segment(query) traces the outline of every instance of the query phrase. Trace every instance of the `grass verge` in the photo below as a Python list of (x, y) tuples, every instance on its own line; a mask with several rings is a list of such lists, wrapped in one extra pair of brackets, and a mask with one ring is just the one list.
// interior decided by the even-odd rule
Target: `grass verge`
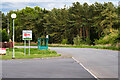
[[(103, 46), (96, 46), (82, 45), (79, 46), (75, 45), (58, 45), (50, 44), (47, 46), (52, 47), (65, 47), (78, 48), (89, 48), (102, 49), (115, 50), (120, 51), (120, 47), (111, 46), (107, 47)], [(15, 43), (16, 46), (24, 46), (24, 44), (22, 43)], [(31, 46), (37, 46), (37, 44), (31, 44)], [(28, 46), (28, 42), (26, 45)]]
[[(24, 55), (24, 48), (15, 48), (15, 59), (28, 59), (37, 58), (50, 57), (57, 57), (62, 55), (56, 53), (55, 51), (51, 51), (50, 49), (44, 50), (40, 50), (36, 48), (31, 48), (30, 57), (29, 54), (28, 56), (29, 52), (28, 48), (26, 48), (26, 55)], [(9, 50), (9, 54), (8, 56), (8, 51), (6, 55), (1, 55), (0, 59), (12, 59), (13, 51), (13, 50), (11, 47)]]
[[(24, 43), (15, 43), (15, 46), (24, 46)], [(31, 42), (30, 46), (37, 46), (37, 44), (36, 43), (32, 44)], [(26, 46), (29, 46), (29, 43), (26, 43)]]
[(87, 46), (83, 45), (79, 46), (73, 45), (49, 45), (49, 47), (65, 47), (78, 48), (91, 48), (98, 49), (102, 49), (115, 50), (120, 51), (120, 46), (119, 48), (112, 46), (114, 47), (110, 46), (112, 47), (108, 47), (102, 46), (104, 47), (100, 46)]

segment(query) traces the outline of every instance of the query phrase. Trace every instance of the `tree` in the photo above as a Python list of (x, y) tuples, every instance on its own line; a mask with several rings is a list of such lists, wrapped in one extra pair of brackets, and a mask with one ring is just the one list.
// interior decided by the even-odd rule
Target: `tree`
[(106, 8), (104, 8), (106, 9), (101, 12), (103, 19), (100, 24), (101, 24), (102, 28), (104, 29), (103, 32), (104, 34), (108, 34), (113, 31), (114, 30), (112, 30), (114, 26), (113, 26), (116, 21), (117, 23), (117, 17), (118, 17), (116, 13), (115, 14), (115, 9), (114, 5), (110, 2), (109, 1)]
[(3, 12), (2, 15), (2, 27), (3, 29), (7, 28), (7, 22), (8, 24), (7, 18), (4, 14)]
[[(17, 18), (15, 20), (15, 41), (17, 42), (21, 42), (22, 40), (22, 30), (32, 30), (33, 34), (33, 41), (36, 42), (39, 37), (47, 35), (50, 35), (50, 43), (63, 43), (67, 41), (68, 44), (73, 44), (75, 38), (80, 37), (80, 42), (82, 39), (82, 43), (87, 44), (94, 44), (94, 42), (97, 38), (98, 40), (110, 34), (112, 34), (113, 30), (117, 30), (120, 26), (120, 6), (116, 7), (110, 2), (102, 4), (102, 3), (95, 2), (94, 4), (88, 5), (87, 3), (81, 4), (79, 2), (75, 2), (68, 8), (67, 9), (65, 5), (64, 8), (59, 9), (55, 8), (54, 8), (51, 10), (46, 10), (45, 8), (43, 9), (37, 6), (33, 8), (29, 7), (26, 7), (23, 9), (15, 11), (11, 11), (6, 15), (2, 14), (3, 17), (2, 22), (2, 27), (7, 30), (7, 19), (9, 19), (10, 23), (10, 37), (12, 40), (12, 31), (13, 25), (11, 15), (12, 13), (16, 13), (17, 14)], [(116, 39), (120, 39), (118, 38), (116, 37)]]
[(9, 40), (6, 30), (7, 29), (3, 29), (2, 32), (2, 42), (6, 42), (4, 41), (8, 42)]

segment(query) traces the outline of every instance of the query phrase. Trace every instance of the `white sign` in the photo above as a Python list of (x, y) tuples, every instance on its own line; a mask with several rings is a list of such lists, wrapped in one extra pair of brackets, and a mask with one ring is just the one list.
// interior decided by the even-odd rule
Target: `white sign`
[(6, 48), (0, 48), (0, 52), (1, 56), (2, 54), (6, 54)]
[(23, 30), (22, 35), (22, 39), (25, 40), (32, 40), (32, 30)]

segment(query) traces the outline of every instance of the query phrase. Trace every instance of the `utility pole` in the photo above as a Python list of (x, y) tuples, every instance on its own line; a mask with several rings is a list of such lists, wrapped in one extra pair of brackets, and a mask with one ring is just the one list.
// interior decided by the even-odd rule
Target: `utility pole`
[(9, 28), (9, 19), (7, 19), (8, 23), (8, 30), (7, 28), (8, 35), (9, 39), (10, 38), (9, 35), (9, 31), (10, 33)]
[(15, 59), (15, 55), (14, 46), (14, 19), (16, 18), (16, 14), (14, 12), (12, 15), (11, 13), (11, 17), (13, 20), (13, 55), (12, 59)]
[[(8, 39), (9, 39), (10, 39), (9, 34), (10, 30), (9, 32), (9, 19), (7, 19), (8, 23), (8, 30), (7, 28), (8, 35)], [(9, 44), (8, 52), (8, 56), (9, 54), (10, 43), (9, 40), (8, 41), (8, 46)]]

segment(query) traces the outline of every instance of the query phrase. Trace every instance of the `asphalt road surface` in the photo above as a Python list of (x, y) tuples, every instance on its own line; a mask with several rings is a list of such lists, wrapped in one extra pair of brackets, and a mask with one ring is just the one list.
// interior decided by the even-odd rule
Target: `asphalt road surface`
[[(49, 49), (57, 51), (57, 53), (62, 53), (60, 54), (67, 56), (65, 55), (69, 55), (74, 57), (72, 58), (80, 64), (79, 68), (80, 67), (82, 66), (83, 67), (90, 73), (95, 77), (100, 78), (118, 78), (118, 53), (120, 53), (120, 52), (116, 51), (108, 50), (99, 49), (83, 48), (70, 48), (54, 47), (49, 47)], [(37, 48), (37, 46), (31, 46), (31, 48)], [(18, 47), (22, 47), (22, 48), (25, 46), (15, 46)]]
[(64, 55), (69, 55), (73, 56), (73, 58), (86, 68), (90, 72), (95, 76), (98, 78), (118, 78), (118, 53), (119, 53), (118, 51), (106, 50), (99, 49), (83, 48), (60, 48), (50, 47), (51, 50), (54, 50)]
[(91, 78), (91, 80), (95, 80), (97, 79), (93, 79), (95, 78), (81, 66), (75, 61), (71, 58), (64, 58), (60, 59), (60, 58), (58, 59), (32, 59), (10, 60), (3, 60), (2, 63), (2, 78)]

